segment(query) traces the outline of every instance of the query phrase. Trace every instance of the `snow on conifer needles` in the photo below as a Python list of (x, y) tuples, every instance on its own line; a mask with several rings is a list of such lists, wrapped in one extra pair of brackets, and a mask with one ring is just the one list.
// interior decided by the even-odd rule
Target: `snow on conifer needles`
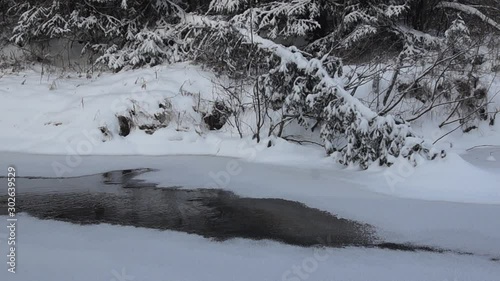
[[(485, 63), (494, 56), (488, 56), (471, 40), (479, 28), (498, 29), (497, 16), (488, 7), (495, 7), (495, 1), (487, 0), (480, 6), (464, 1), (437, 1), (433, 4), (404, 0), (379, 1), (373, 0), (324, 1), (320, 0), (265, 1), (235, 0), (188, 1), (176, 0), (138, 1), (117, 0), (62, 1), (0, 1), (0, 7), (9, 7), (7, 14), (0, 8), (0, 16), (10, 19), (12, 28), (11, 40), (27, 49), (34, 43), (51, 44), (55, 39), (81, 43), (92, 68), (97, 62), (115, 71), (166, 63), (193, 61), (242, 84), (255, 86), (245, 93), (249, 98), (245, 105), (239, 99), (227, 114), (235, 118), (248, 108), (255, 117), (255, 124), (247, 126), (258, 142), (268, 128), (267, 137), (283, 137), (283, 125), (294, 122), (312, 131), (319, 127), (322, 143), (328, 154), (333, 154), (345, 165), (354, 164), (366, 168), (373, 163), (390, 166), (399, 156), (416, 163), (419, 157), (430, 159), (445, 155), (411, 130), (410, 123), (427, 114), (440, 113), (441, 127), (459, 122), (465, 133), (478, 127), (480, 122), (489, 120), (491, 127), (499, 110), (489, 106), (487, 79), (480, 72), (486, 69), (492, 72), (499, 67), (493, 63)], [(365, 62), (377, 70), (357, 73), (349, 67), (364, 67)], [(435, 7), (443, 14), (423, 21)], [(32, 56), (45, 63), (51, 59), (42, 54)], [(372, 82), (372, 91), (362, 86)], [(341, 58), (351, 64), (344, 68)], [(213, 104), (228, 101), (210, 100)], [(468, 29), (475, 24), (477, 29)]]
[[(302, 115), (306, 112), (317, 111), (318, 117), (323, 119), (321, 134), (326, 149), (329, 154), (334, 153), (342, 164), (348, 165), (355, 164), (366, 170), (374, 161), (381, 165), (392, 165), (399, 156), (407, 159), (416, 165), (419, 156), (428, 159), (434, 159), (438, 156), (445, 157), (445, 152), (434, 149), (430, 142), (415, 135), (409, 124), (390, 115), (380, 116), (343, 89), (341, 81), (331, 76), (332, 70), (328, 71), (324, 65), (327, 55), (321, 59), (315, 58), (307, 58), (295, 47), (286, 47), (264, 38), (244, 28), (232, 26), (228, 23), (215, 22), (209, 19), (197, 16), (188, 18), (192, 23), (213, 28), (230, 28), (238, 32), (248, 44), (254, 44), (271, 56), (278, 56), (279, 62), (270, 72), (261, 76), (260, 93), (271, 100), (275, 100), (274, 95), (279, 95), (286, 98), (281, 105), (287, 113)], [(340, 146), (336, 145), (336, 140), (340, 137), (346, 140)], [(292, 81), (293, 85), (283, 85), (283, 81)], [(336, 69), (333, 74), (340, 70)]]

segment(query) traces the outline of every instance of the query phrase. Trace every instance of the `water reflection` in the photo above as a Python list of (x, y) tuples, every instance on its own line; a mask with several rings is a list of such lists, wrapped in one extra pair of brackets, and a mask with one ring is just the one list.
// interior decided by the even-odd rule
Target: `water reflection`
[[(270, 239), (290, 244), (305, 246), (320, 245), (330, 246), (369, 245), (373, 242), (373, 229), (368, 225), (340, 218), (319, 210), (310, 208), (300, 203), (281, 199), (265, 199), (243, 198), (227, 191), (215, 189), (198, 189), (190, 190), (173, 187), (166, 188), (134, 178), (138, 175), (151, 170), (145, 169), (107, 172), (103, 174), (81, 177), (60, 179), (46, 178), (18, 178), (19, 193), (17, 197), (19, 210), (39, 218), (59, 220), (82, 224), (91, 224), (104, 223), (142, 227), (165, 230), (173, 230), (197, 234), (219, 240), (224, 240), (236, 237), (255, 239)], [(1, 205), (6, 205), (6, 195), (0, 198)]]

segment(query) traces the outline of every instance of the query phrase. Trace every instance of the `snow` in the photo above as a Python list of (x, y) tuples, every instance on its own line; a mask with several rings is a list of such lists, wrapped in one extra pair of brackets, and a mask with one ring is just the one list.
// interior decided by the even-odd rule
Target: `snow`
[[(180, 89), (198, 94), (211, 97), (213, 76), (196, 68), (183, 65), (165, 69), (150, 69), (139, 71), (130, 71), (120, 75), (104, 74), (100, 78), (88, 79), (73, 77), (42, 76), (34, 70), (2, 78), (5, 87), (0, 88), (0, 96), (5, 102), (1, 104), (0, 128), (5, 132), (10, 132), (2, 138), (2, 150), (19, 151), (37, 153), (69, 153), (68, 150), (76, 150), (79, 144), (89, 142), (93, 145), (87, 154), (120, 153), (127, 151), (132, 154), (149, 153), (135, 148), (144, 140), (145, 133), (135, 132), (127, 140), (116, 136), (116, 143), (102, 143), (102, 134), (98, 131), (99, 126), (106, 125), (117, 134), (118, 123), (116, 116), (132, 106), (132, 100), (139, 101), (141, 106), (152, 106), (162, 99), (169, 98), (179, 109), (178, 115), (182, 117), (159, 137), (161, 141), (153, 142), (150, 147), (150, 153), (165, 153), (176, 151), (175, 147), (165, 147), (162, 142), (165, 136), (176, 139), (190, 138), (195, 132), (181, 132), (174, 130), (188, 122), (188, 118), (197, 118), (193, 114), (193, 99), (187, 102), (185, 97), (180, 94)], [(55, 89), (49, 90), (51, 85), (55, 85)], [(156, 79), (156, 75), (160, 75), (160, 79)]]
[(500, 24), (497, 23), (492, 19), (488, 17), (477, 9), (470, 5), (460, 4), (462, 3), (448, 2), (444, 1), (439, 3), (436, 7), (437, 8), (449, 8), (479, 17), (481, 20), (499, 30), (500, 30)]
[(498, 170), (489, 172), (481, 169), (466, 161), (456, 154), (450, 154), (444, 159), (437, 162), (422, 162), (420, 167), (416, 168), (404, 161), (400, 161), (395, 165), (382, 172), (387, 181), (389, 187), (382, 185), (373, 189), (383, 193), (401, 197), (416, 198), (427, 200), (443, 200), (457, 202), (500, 204), (500, 188), (498, 184), (500, 177)]
[[(372, 119), (376, 117), (376, 113), (361, 103), (358, 99), (354, 98), (346, 91), (341, 86), (341, 79), (336, 80), (329, 76), (328, 72), (322, 67), (318, 59), (307, 60), (299, 51), (293, 52), (294, 48), (287, 48), (274, 42), (255, 35), (252, 36), (254, 42), (261, 48), (271, 50), (282, 59), (282, 65), (285, 65), (290, 62), (296, 64), (298, 68), (305, 69), (313, 69), (314, 66), (318, 67), (318, 76), (322, 79), (321, 83), (323, 83), (326, 87), (330, 87), (337, 90), (335, 94), (344, 99), (346, 103), (355, 108), (359, 112), (361, 116), (368, 119)], [(247, 38), (251, 37), (250, 33), (244, 29), (239, 29), (240, 33)]]
[[(6, 74), (0, 81), (5, 87), (0, 88), (0, 98), (5, 101), (0, 105), (0, 130), (8, 133), (1, 136), (1, 151), (7, 151), (42, 154), (77, 155), (172, 155), (187, 154), (227, 156), (244, 158), (251, 161), (254, 156), (253, 151), (261, 151), (267, 148), (267, 140), (256, 146), (254, 141), (247, 137), (241, 140), (233, 128), (225, 128), (220, 132), (205, 132), (201, 136), (198, 132), (203, 130), (201, 116), (192, 109), (198, 105), (198, 97), (212, 101), (217, 97), (214, 88), (215, 75), (188, 64), (179, 64), (169, 67), (160, 67), (126, 72), (115, 75), (105, 73), (100, 76), (89, 79), (75, 77), (73, 73), (69, 77), (43, 76), (40, 81), (40, 73), (35, 70), (17, 74)], [(118, 135), (118, 122), (116, 116), (135, 105), (153, 112), (158, 106), (158, 102), (166, 98), (170, 101), (174, 110), (173, 119), (169, 126), (149, 135), (139, 130), (134, 130), (125, 138)], [(274, 140), (278, 144), (265, 153), (259, 153), (259, 159), (264, 162), (273, 161), (273, 157), (281, 157), (279, 161), (299, 163), (308, 158), (314, 161), (325, 157), (323, 149), (312, 147), (302, 147), (280, 140)], [(105, 138), (97, 128), (104, 125), (114, 134), (112, 140), (104, 142)], [(254, 116), (248, 116), (244, 123), (254, 123)], [(53, 90), (49, 89), (54, 82), (57, 87)]]
[[(256, 198), (281, 198), (301, 202), (310, 207), (321, 209), (343, 217), (368, 223), (374, 225), (382, 237), (395, 242), (410, 242), (428, 245), (494, 257), (500, 253), (500, 224), (497, 219), (500, 212), (500, 194), (481, 195), (487, 182), (481, 179), (481, 184), (474, 184), (474, 194), (467, 198), (445, 192), (447, 188), (463, 189), (470, 188), (466, 186), (440, 186), (451, 175), (445, 175), (433, 186), (435, 191), (426, 186), (420, 194), (416, 193), (419, 174), (407, 177), (406, 183), (413, 188), (400, 191), (393, 189), (387, 184), (381, 171), (373, 171), (341, 170), (319, 165), (314, 166), (300, 165), (300, 161), (290, 166), (267, 163), (254, 163), (235, 158), (190, 155), (192, 156), (115, 156), (111, 157), (95, 156), (82, 156), (80, 161), (71, 160), (76, 163), (64, 176), (73, 176), (97, 173), (114, 170), (138, 168), (150, 168), (158, 170), (141, 175), (137, 178), (157, 183), (163, 187), (182, 186), (186, 188), (223, 188), (232, 191), (241, 196)], [(8, 163), (15, 163), (19, 176), (56, 176), (51, 166), (55, 163), (66, 164), (67, 155), (36, 155), (13, 153), (1, 153), (2, 165), (0, 169), (5, 170)], [(406, 193), (406, 197), (426, 197), (432, 200), (399, 198)], [(438, 199), (461, 201), (466, 202), (447, 202)], [(490, 182), (490, 186), (497, 186), (497, 182)], [(467, 175), (462, 175), (462, 180), (466, 179)], [(437, 170), (436, 166), (428, 171)]]
[[(43, 221), (22, 215), (18, 218), (21, 225), (18, 234), (19, 247), (17, 253), (19, 262), (15, 276), (5, 270), (0, 271), (1, 280), (42, 281), (54, 280), (95, 281), (112, 281), (171, 280), (193, 281), (206, 280), (252, 280), (360, 280), (385, 281), (394, 280), (421, 281), (466, 280), (475, 281), (479, 280), (490, 281), (500, 280), (500, 267), (497, 262), (493, 262), (481, 257), (446, 254), (417, 253), (358, 248), (330, 249), (293, 247), (269, 241), (256, 241), (237, 239), (224, 242), (213, 242), (198, 236), (168, 231), (160, 231), (136, 228), (105, 225), (82, 226), (52, 221)], [(2, 238), (7, 236), (3, 228), (0, 233)]]
[[(138, 177), (163, 187), (178, 186), (185, 188), (224, 188), (242, 196), (257, 198), (281, 198), (296, 201), (344, 217), (374, 225), (381, 240), (431, 246), (472, 253), (470, 257), (465, 255), (403, 252), (362, 248), (322, 249), (293, 247), (269, 241), (253, 241), (238, 239), (222, 242), (215, 242), (193, 235), (168, 231), (160, 231), (108, 225), (81, 226), (51, 221), (41, 221), (21, 214), (19, 218), (19, 264), (17, 280), (119, 280), (120, 274), (134, 276), (134, 280), (157, 280), (166, 276), (171, 280), (364, 280), (368, 276), (373, 280), (500, 280), (500, 266), (494, 260), (500, 252), (500, 224), (497, 217), (500, 212), (500, 167), (497, 161), (486, 161), (489, 156), (498, 157), (498, 147), (488, 146), (470, 150), (474, 146), (499, 143), (498, 127), (481, 127), (476, 134), (453, 133), (441, 140), (438, 145), (448, 148), (448, 157), (430, 162), (424, 161), (415, 169), (406, 162), (398, 162), (390, 168), (370, 167), (366, 172), (355, 168), (342, 168), (318, 146), (302, 146), (279, 139), (267, 139), (258, 144), (248, 137), (240, 139), (235, 131), (227, 127), (217, 132), (202, 130), (200, 117), (193, 109), (197, 96), (212, 100), (216, 97), (213, 74), (187, 63), (111, 74), (103, 73), (90, 79), (77, 77), (74, 73), (41, 75), (39, 70), (28, 70), (22, 73), (4, 73), (0, 80), (0, 131), (0, 169), (6, 170), (7, 165), (15, 165), (19, 176), (79, 176), (120, 169), (141, 168), (158, 169)], [(126, 137), (118, 136), (116, 116), (131, 106), (133, 98), (143, 107), (151, 109), (166, 97), (177, 114), (169, 126), (149, 135), (136, 129)], [(283, 274), (315, 257), (315, 250), (330, 256), (305, 278)], [(446, 131), (433, 131), (433, 122), (423, 123), (417, 130), (440, 138)], [(104, 143), (97, 127), (107, 125), (114, 135)], [(0, 240), (5, 239), (6, 229), (1, 229)], [(6, 270), (0, 273), (3, 281)], [(269, 140), (274, 146), (267, 147)]]
[[(89, 173), (94, 170), (80, 170), (81, 158), (87, 155), (207, 155), (232, 157), (249, 162), (265, 163), (313, 169), (328, 169), (336, 178), (352, 178), (354, 183), (369, 191), (397, 197), (457, 202), (495, 204), (500, 203), (500, 195), (498, 167), (493, 161), (484, 161), (490, 154), (485, 154), (482, 159), (471, 159), (466, 149), (475, 145), (499, 143), (498, 127), (481, 126), (477, 133), (466, 134), (457, 132), (440, 140), (437, 147), (447, 149), (448, 157), (430, 162), (422, 161), (416, 170), (403, 160), (387, 169), (372, 167), (365, 174), (351, 168), (342, 171), (332, 158), (326, 157), (323, 149), (316, 146), (302, 146), (279, 139), (265, 139), (257, 145), (250, 137), (240, 139), (235, 129), (228, 126), (217, 132), (204, 130), (201, 117), (193, 108), (199, 105), (198, 98), (214, 101), (218, 94), (213, 82), (217, 79), (214, 75), (188, 63), (122, 72), (118, 74), (103, 73), (87, 79), (74, 73), (58, 74), (42, 74), (36, 69), (18, 73), (4, 73), (0, 81), (0, 97), (3, 101), (0, 105), (0, 131), (5, 132), (0, 138), (0, 151), (60, 155), (61, 160), (48, 166), (51, 176), (68, 176), (78, 172)], [(174, 113), (173, 119), (167, 128), (160, 129), (151, 136), (140, 130), (134, 130), (126, 137), (119, 137), (117, 115), (136, 105), (154, 111), (158, 102), (168, 98), (172, 105)], [(436, 122), (422, 122), (415, 130), (434, 139), (441, 137), (447, 131), (435, 129)], [(105, 124), (113, 134), (112, 140), (107, 140), (97, 128)], [(247, 116), (243, 123), (255, 122), (253, 116)], [(267, 148), (269, 140), (274, 144)], [(22, 172), (34, 173), (31, 169)]]
[[(106, 280), (123, 281), (146, 280), (361, 280), (419, 280), (500, 280), (500, 221), (500, 178), (498, 158), (499, 125), (489, 126), (484, 122), (468, 135), (458, 131), (448, 135), (449, 128), (436, 129), (438, 123), (427, 116), (414, 123), (412, 128), (404, 124), (391, 131), (393, 138), (415, 132), (438, 142), (437, 147), (448, 149), (447, 158), (430, 161), (414, 158), (419, 165), (415, 168), (407, 161), (398, 161), (388, 169), (373, 165), (366, 171), (339, 165), (319, 147), (299, 145), (269, 136), (257, 144), (249, 137), (240, 138), (234, 128), (227, 125), (217, 132), (210, 131), (204, 126), (200, 108), (206, 109), (220, 94), (215, 82), (225, 83), (224, 79), (188, 63), (112, 73), (66, 72), (34, 66), (20, 72), (0, 68), (0, 169), (15, 164), (19, 176), (69, 177), (129, 168), (150, 168), (155, 169), (138, 177), (163, 187), (180, 186), (184, 188), (223, 188), (242, 196), (257, 198), (280, 198), (297, 201), (333, 214), (373, 225), (381, 241), (415, 244), (448, 249), (456, 253), (405, 252), (362, 248), (327, 249), (295, 247), (274, 242), (239, 239), (218, 242), (185, 233), (106, 225), (83, 226), (53, 221), (43, 221), (19, 213), (18, 252), (19, 262), (17, 280)], [(317, 70), (323, 86), (337, 90), (334, 94), (342, 98), (344, 111), (355, 110), (359, 115), (358, 129), (367, 134), (370, 130), (370, 121), (381, 127), (395, 122), (392, 116), (380, 116), (363, 100), (370, 91), (370, 82), (359, 88), (356, 98), (342, 88), (345, 79), (329, 76), (319, 59), (308, 59), (295, 47), (288, 48), (240, 28), (240, 33), (281, 58), (283, 67), (290, 62), (307, 71)], [(159, 103), (167, 101), (173, 106), (169, 124), (150, 135), (135, 128), (127, 137), (120, 136), (117, 117), (136, 109), (151, 113), (160, 113)], [(142, 52), (158, 54), (159, 37), (168, 37), (168, 30), (160, 29), (155, 33), (145, 31), (135, 36)], [(184, 22), (194, 25), (230, 27), (230, 23), (180, 11)], [(457, 10), (476, 16), (499, 30), (498, 25), (474, 7), (442, 1), (437, 7)], [(299, 34), (317, 26), (308, 19), (297, 19), (295, 27), (284, 31)], [(221, 0), (210, 3), (212, 9), (220, 12), (222, 3), (234, 11), (244, 2), (239, 0)], [(401, 25), (400, 31), (430, 44), (437, 39)], [(102, 58), (119, 69), (125, 62), (127, 53), (122, 53)], [(277, 19), (266, 15), (286, 13), (293, 18), (295, 10), (264, 11), (264, 24), (275, 24)], [(380, 12), (389, 17), (401, 15), (406, 6), (390, 5)], [(368, 25), (360, 25), (347, 39), (355, 39), (376, 29)], [(347, 16), (346, 21), (377, 20), (358, 10)], [(0, 253), (5, 250), (8, 232), (0, 227)], [(252, 116), (243, 116), (246, 134), (251, 136)], [(500, 88), (496, 75), (484, 74), (492, 79), (491, 93)], [(7, 47), (0, 54), (14, 60), (17, 56)], [(422, 143), (422, 138), (405, 138), (407, 145)], [(140, 53), (132, 58), (133, 64), (146, 60)], [(313, 92), (306, 100), (312, 105), (319, 94)], [(300, 7), (313, 2), (301, 0), (292, 2)], [(0, 271), (1, 280), (13, 278), (5, 271)], [(108, 128), (112, 135), (104, 136), (99, 127)], [(93, 24), (90, 16), (81, 24)], [(65, 33), (65, 29), (53, 29), (54, 33)], [(121, 0), (121, 8), (126, 9), (127, 1)], [(401, 106), (411, 108), (411, 104), (403, 102)], [(498, 103), (499, 95), (488, 110)], [(471, 255), (460, 255), (455, 252), (467, 252)]]

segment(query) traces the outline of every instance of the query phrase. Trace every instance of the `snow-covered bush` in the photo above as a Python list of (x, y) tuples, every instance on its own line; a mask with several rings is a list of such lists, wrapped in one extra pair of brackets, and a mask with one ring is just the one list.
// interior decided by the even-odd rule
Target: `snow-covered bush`
[(120, 69), (126, 66), (156, 65), (165, 61), (171, 62), (181, 60), (182, 54), (175, 30), (179, 21), (180, 8), (171, 0), (147, 1), (103, 0), (79, 1), (74, 0), (62, 1), (58, 0), (50, 1), (31, 1), (16, 5), (13, 9), (19, 14), (18, 22), (14, 28), (11, 40), (20, 45), (36, 42), (41, 42), (56, 38), (64, 38), (76, 41), (85, 45), (83, 52), (95, 52), (100, 55), (96, 61), (106, 63), (111, 69)]
[[(321, 77), (314, 75), (318, 70), (314, 67), (307, 69), (298, 68), (296, 63), (290, 62), (286, 64), (278, 64), (267, 73), (259, 77), (259, 92), (263, 94), (273, 110), (283, 109), (286, 115), (290, 115), (297, 119), (298, 123), (307, 128), (311, 128), (309, 121), (320, 122), (323, 118), (323, 109), (336, 98), (333, 92), (327, 92), (323, 94), (323, 89), (319, 85), (321, 82)], [(342, 71), (341, 60), (334, 58), (325, 55), (321, 60), (313, 60), (322, 66), (322, 69), (326, 70), (330, 76), (341, 75)]]
[[(417, 154), (432, 160), (442, 153), (433, 150), (431, 145), (412, 131), (409, 123), (438, 108), (445, 118), (441, 126), (457, 122), (471, 127), (468, 121), (485, 118), (487, 93), (478, 71), (483, 60), (478, 51), (474, 52), (475, 39), (469, 28), (471, 17), (474, 23), (500, 30), (495, 14), (487, 9), (496, 5), (497, 1), (485, 0), (484, 5), (475, 5), (475, 1), (352, 0), (340, 1), (308, 0), (213, 0), (209, 1), (191, 0), (91, 0), (83, 1), (71, 0), (14, 1), (9, 11), (18, 16), (11, 39), (19, 45), (59, 38), (84, 44), (83, 51), (97, 53), (96, 61), (114, 70), (170, 62), (192, 60), (232, 79), (254, 84), (250, 107), (255, 114), (256, 125), (250, 129), (258, 142), (265, 126), (271, 134), (281, 136), (285, 122), (294, 121), (311, 130), (319, 129), (326, 151), (330, 154), (335, 153), (343, 164), (357, 164), (364, 168), (372, 164), (391, 165), (398, 156), (413, 160)], [(342, 78), (343, 61), (382, 65), (383, 72), (362, 73)], [(371, 80), (378, 81), (371, 96), (359, 100), (355, 90)], [(215, 106), (216, 112), (205, 112), (210, 127), (217, 128), (228, 115), (216, 116), (220, 110)], [(384, 72), (391, 74), (384, 88), (380, 86)], [(122, 116), (130, 123), (135, 115), (130, 112)], [(148, 113), (139, 119), (159, 119)], [(369, 102), (370, 97), (378, 101), (375, 109)], [(220, 100), (233, 110), (234, 103)], [(286, 42), (292, 46), (285, 47), (276, 42)]]
[[(323, 60), (313, 58), (307, 59), (293, 49), (289, 50), (279, 46), (273, 46), (281, 59), (281, 64), (268, 74), (261, 77), (261, 90), (269, 97), (276, 108), (281, 105), (286, 113), (296, 116), (300, 124), (307, 126), (307, 119), (313, 119), (322, 124), (320, 133), (324, 143), (325, 148), (329, 154), (335, 153), (341, 163), (347, 165), (354, 164), (366, 168), (373, 163), (391, 166), (398, 157), (404, 157), (416, 164), (415, 154), (432, 160), (438, 156), (444, 156), (443, 152), (434, 150), (431, 143), (415, 135), (407, 123), (390, 115), (386, 116), (379, 116), (348, 93), (340, 85), (340, 80), (330, 76), (340, 71), (326, 68)], [(268, 46), (269, 41), (263, 41), (261, 45)]]
[(210, 5), (210, 9), (217, 12), (236, 13), (231, 22), (256, 32), (265, 32), (269, 38), (296, 36), (304, 36), (316, 29), (322, 27), (316, 20), (319, 16), (322, 9), (326, 4), (326, 1), (308, 0), (274, 1), (263, 1), (257, 4), (252, 1), (241, 1), (213, 0)]
[(398, 114), (408, 121), (414, 121), (428, 114), (432, 113), (435, 118), (441, 118), (441, 127), (450, 124), (457, 123), (463, 125), (462, 129), (466, 131), (476, 126), (476, 122), (480, 120), (486, 120), (488, 116), (486, 106), (488, 102), (487, 95), (488, 90), (482, 80), (481, 73), (485, 65), (484, 55), (479, 52), (479, 44), (471, 39), (469, 29), (464, 21), (459, 16), (444, 33), (443, 37), (438, 41), (435, 49), (426, 51), (420, 50), (400, 57), (400, 62), (394, 66), (391, 84), (384, 93), (383, 108), (380, 113), (384, 115), (389, 113)]
[[(397, 157), (404, 157), (416, 163), (415, 155), (420, 155), (428, 159), (433, 159), (444, 154), (433, 149), (431, 144), (415, 135), (407, 123), (392, 116), (379, 116), (360, 101), (345, 91), (342, 87), (342, 80), (334, 76), (342, 75), (341, 61), (332, 56), (326, 55), (319, 58), (303, 54), (300, 50), (294, 47), (285, 47), (245, 30), (224, 25), (210, 25), (210, 22), (199, 22), (200, 26), (216, 30), (205, 34), (229, 33), (234, 40), (245, 46), (251, 45), (261, 54), (268, 59), (270, 70), (260, 75), (256, 82), (254, 96), (260, 99), (255, 103), (267, 105), (266, 110), (270, 109), (283, 112), (285, 116), (292, 116), (305, 126), (309, 125), (308, 120), (313, 120), (321, 124), (321, 135), (326, 149), (329, 154), (336, 152), (338, 159), (345, 165), (360, 165), (363, 169), (374, 163), (381, 165), (391, 165)], [(207, 36), (207, 40), (213, 39), (211, 46), (223, 46), (228, 43), (224, 39), (229, 36)], [(258, 121), (267, 115), (256, 109)], [(258, 141), (260, 132), (258, 127), (256, 135)], [(223, 55), (219, 59), (229, 59)], [(335, 143), (339, 139), (344, 143)]]

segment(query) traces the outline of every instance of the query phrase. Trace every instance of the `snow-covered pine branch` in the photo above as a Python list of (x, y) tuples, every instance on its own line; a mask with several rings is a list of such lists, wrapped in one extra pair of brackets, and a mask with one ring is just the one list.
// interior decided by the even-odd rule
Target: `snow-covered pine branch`
[(247, 5), (249, 1), (247, 0), (211, 0), (209, 5), (209, 9), (213, 11), (219, 12), (233, 12), (237, 11)]
[[(366, 168), (376, 160), (381, 165), (391, 165), (397, 157), (404, 157), (416, 164), (416, 155), (420, 155), (428, 159), (433, 159), (441, 153), (433, 148), (431, 143), (421, 138), (416, 137), (409, 125), (402, 120), (398, 120), (391, 115), (379, 116), (357, 99), (343, 89), (341, 81), (331, 77), (320, 59), (307, 59), (294, 48), (288, 48), (253, 34), (254, 43), (280, 57), (281, 61), (280, 69), (285, 73), (291, 64), (304, 72), (302, 74), (313, 76), (317, 84), (312, 86), (312, 92), (303, 98), (310, 109), (326, 96), (329, 101), (323, 111), (323, 124), (321, 134), (328, 152), (338, 152), (343, 164), (359, 164), (362, 168)], [(345, 147), (337, 147), (334, 142), (335, 137), (340, 136), (346, 138), (347, 143)], [(250, 33), (246, 30), (238, 29), (249, 41)], [(294, 87), (297, 91), (292, 94), (300, 96), (303, 89), (299, 87)], [(267, 77), (268, 87), (272, 84), (272, 77)]]
[(62, 36), (65, 34), (70, 32), (70, 27), (68, 23), (61, 15), (58, 11), (59, 7), (58, 2), (53, 2), (51, 6), (47, 7), (40, 7), (36, 6), (30, 8), (21, 14), (18, 23), (13, 30), (13, 35), (10, 39), (17, 44), (22, 44), (30, 39), (38, 39), (42, 37), (54, 38)]
[[(261, 31), (267, 32), (268, 38), (275, 38), (281, 35), (285, 37), (298, 35), (303, 36), (309, 32), (320, 27), (319, 23), (315, 20), (319, 14), (320, 8), (316, 0), (293, 0), (289, 1), (275, 1), (268, 3), (263, 3), (254, 7), (249, 8), (231, 18), (230, 22), (235, 25), (240, 25), (250, 30)], [(220, 0), (215, 0), (211, 2), (213, 7), (221, 7)], [(236, 4), (232, 4), (228, 7), (236, 7)], [(242, 4), (238, 2), (238, 7)], [(230, 8), (229, 12), (234, 11)], [(220, 10), (220, 8), (213, 8)]]
[(322, 6), (323, 11), (334, 16), (336, 22), (328, 31), (329, 33), (317, 39), (309, 44), (307, 51), (312, 52), (327, 53), (333, 50), (337, 53), (350, 50), (352, 47), (372, 38), (381, 33), (395, 30), (399, 19), (408, 14), (411, 0), (380, 1), (370, 0), (365, 1), (353, 0), (343, 2), (340, 4), (329, 6)]
[[(290, 100), (288, 105), (302, 104), (304, 108), (294, 108), (299, 115), (305, 111), (315, 109), (319, 106), (322, 123), (321, 135), (328, 153), (336, 153), (342, 163), (346, 165), (355, 164), (365, 168), (377, 161), (379, 165), (392, 165), (398, 156), (405, 158), (416, 164), (418, 155), (429, 159), (433, 159), (440, 155), (444, 157), (444, 152), (435, 150), (430, 142), (416, 136), (413, 132), (409, 124), (390, 115), (380, 116), (343, 89), (341, 80), (332, 77), (324, 65), (324, 58), (306, 58), (296, 47), (286, 47), (264, 38), (241, 27), (199, 16), (190, 15), (184, 18), (195, 25), (219, 29), (230, 29), (239, 33), (247, 44), (253, 44), (279, 59), (271, 71), (260, 78), (260, 90), (264, 95), (281, 94)], [(345, 144), (340, 146), (334, 142), (339, 136), (345, 140)]]
[(33, 41), (46, 42), (51, 39), (77, 40), (85, 46), (83, 51), (93, 51), (98, 54), (96, 62), (103, 63), (112, 69), (117, 70), (127, 66), (135, 67), (158, 64), (165, 61), (172, 62), (181, 60), (183, 55), (181, 49), (183, 44), (179, 39), (178, 28), (178, 19), (183, 12), (175, 2), (179, 1), (162, 0), (152, 1), (100, 0), (87, 0), (75, 5), (76, 0), (61, 1), (57, 0), (19, 6), (19, 20), (14, 28), (11, 40), (20, 45), (24, 45)]

